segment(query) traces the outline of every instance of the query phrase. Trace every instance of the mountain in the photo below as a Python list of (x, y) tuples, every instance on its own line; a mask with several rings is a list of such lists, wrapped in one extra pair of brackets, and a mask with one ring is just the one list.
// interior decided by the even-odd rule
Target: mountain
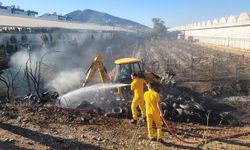
[(113, 25), (125, 27), (133, 29), (142, 30), (146, 30), (150, 29), (150, 28), (146, 26), (130, 20), (125, 19), (110, 15), (106, 13), (96, 11), (88, 9), (82, 11), (81, 10), (77, 10), (65, 15), (66, 16), (72, 19), (72, 21), (82, 22), (87, 23), (92, 23), (104, 25)]

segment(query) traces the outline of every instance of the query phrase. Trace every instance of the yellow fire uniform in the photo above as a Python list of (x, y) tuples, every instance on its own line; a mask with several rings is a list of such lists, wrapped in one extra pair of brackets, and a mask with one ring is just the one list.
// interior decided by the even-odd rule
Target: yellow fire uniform
[(157, 106), (157, 104), (160, 100), (160, 95), (155, 91), (151, 89), (144, 94), (145, 105), (146, 107), (147, 124), (148, 132), (148, 138), (152, 139), (154, 136), (152, 125), (154, 121), (155, 125), (156, 123), (157, 131), (157, 138), (160, 139), (162, 138), (162, 121), (160, 116), (160, 112)]
[(134, 95), (131, 106), (132, 114), (134, 120), (138, 120), (138, 116), (136, 110), (136, 109), (139, 105), (139, 109), (140, 107), (142, 117), (144, 118), (146, 117), (145, 113), (145, 109), (144, 94), (144, 84), (146, 83), (145, 80), (137, 77), (135, 77), (132, 82), (131, 85), (131, 90), (134, 91)]

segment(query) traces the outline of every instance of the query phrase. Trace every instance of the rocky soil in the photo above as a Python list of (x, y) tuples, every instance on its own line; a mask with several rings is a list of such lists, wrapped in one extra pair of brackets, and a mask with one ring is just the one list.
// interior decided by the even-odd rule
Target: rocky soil
[(0, 115), (0, 149), (22, 149), (26, 150), (33, 149), (53, 149), (57, 150), (62, 149), (110, 149), (238, 149), (250, 149), (250, 125), (248, 124), (238, 127), (228, 127), (224, 126), (216, 127), (211, 127), (195, 124), (171, 123), (173, 130), (177, 133), (179, 137), (183, 138), (188, 141), (197, 141), (197, 144), (187, 144), (179, 141), (168, 133), (164, 125), (164, 143), (151, 142), (147, 140), (147, 131), (144, 122), (140, 122), (137, 126), (130, 124), (128, 119), (118, 119), (101, 116), (82, 110), (76, 110), (64, 109), (51, 106), (47, 106), (34, 108), (23, 106), (18, 106), (15, 104), (1, 104)]

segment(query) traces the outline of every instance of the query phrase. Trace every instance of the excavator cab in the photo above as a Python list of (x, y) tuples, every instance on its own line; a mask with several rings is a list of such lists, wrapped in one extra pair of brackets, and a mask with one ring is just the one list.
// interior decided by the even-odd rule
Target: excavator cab
[(117, 83), (121, 83), (128, 84), (128, 86), (118, 88), (117, 95), (119, 95), (125, 99), (127, 100), (131, 100), (132, 98), (132, 92), (129, 85), (130, 85), (132, 81), (131, 76), (132, 73), (136, 73), (139, 77), (143, 77), (144, 75), (144, 70), (142, 66), (142, 64), (140, 60), (135, 58), (123, 58), (115, 61), (115, 65), (116, 65), (115, 69), (115, 73), (113, 77), (113, 82)]
[(123, 83), (131, 84), (131, 75), (132, 73), (136, 73), (139, 77), (143, 77), (143, 69), (140, 60), (135, 58), (125, 58), (117, 60), (115, 62), (116, 67), (115, 70), (114, 82)]
[(91, 80), (93, 80), (94, 75), (97, 73), (99, 74), (100, 82), (103, 83), (108, 83), (112, 82), (119, 83), (123, 83), (130, 84), (131, 82), (131, 75), (132, 73), (136, 73), (139, 77), (143, 77), (144, 75), (143, 71), (144, 71), (142, 67), (141, 62), (139, 59), (133, 58), (125, 58), (119, 59), (115, 61), (116, 68), (115, 69), (115, 73), (113, 74), (113, 78), (111, 78), (107, 70), (103, 64), (104, 59), (101, 55), (97, 55), (94, 59), (91, 65), (87, 71), (86, 74), (86, 79), (85, 81), (81, 81), (81, 83), (83, 87), (87, 85)]

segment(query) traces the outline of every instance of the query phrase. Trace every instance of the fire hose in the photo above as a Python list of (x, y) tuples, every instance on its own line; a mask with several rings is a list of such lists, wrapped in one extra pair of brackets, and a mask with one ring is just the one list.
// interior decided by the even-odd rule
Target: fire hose
[[(177, 136), (172, 129), (169, 124), (166, 120), (166, 119), (162, 117), (162, 119), (167, 128), (167, 129), (171, 135), (180, 141), (184, 143), (191, 144), (198, 144), (202, 143), (202, 141), (198, 142), (199, 141), (187, 141)], [(226, 136), (219, 137), (215, 138), (211, 138), (206, 141), (209, 141), (220, 140), (225, 139), (237, 137), (241, 136), (245, 136), (250, 134), (250, 130), (249, 132), (239, 133), (234, 134)]]
[(167, 128), (167, 129), (172, 136), (173, 136), (180, 141), (184, 143), (191, 144), (198, 144), (201, 142), (195, 141), (187, 141), (177, 136), (172, 129), (166, 120), (166, 118), (165, 120), (163, 116), (162, 119)]

